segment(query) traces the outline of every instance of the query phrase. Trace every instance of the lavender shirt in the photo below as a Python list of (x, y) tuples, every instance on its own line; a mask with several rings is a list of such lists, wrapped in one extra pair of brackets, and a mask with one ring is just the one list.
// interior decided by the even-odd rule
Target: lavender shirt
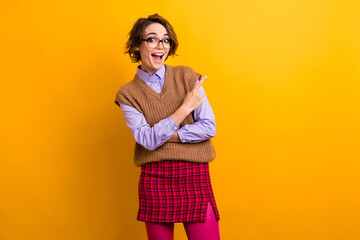
[[(179, 137), (182, 143), (194, 143), (203, 141), (215, 136), (216, 131), (215, 118), (213, 112), (205, 94), (203, 87), (202, 86), (198, 89), (202, 96), (203, 102), (201, 106), (194, 110), (194, 123), (186, 125), (179, 129), (175, 123), (171, 115), (167, 118), (161, 120), (152, 127), (147, 123), (145, 118), (137, 109), (124, 104), (120, 104), (120, 108), (122, 109), (126, 123), (134, 136), (135, 141), (150, 151), (154, 150), (163, 144), (177, 131)], [(164, 84), (166, 67), (164, 65), (152, 75), (145, 72), (140, 69), (141, 65), (137, 69), (138, 76), (143, 80), (154, 90), (159, 93), (161, 92)]]

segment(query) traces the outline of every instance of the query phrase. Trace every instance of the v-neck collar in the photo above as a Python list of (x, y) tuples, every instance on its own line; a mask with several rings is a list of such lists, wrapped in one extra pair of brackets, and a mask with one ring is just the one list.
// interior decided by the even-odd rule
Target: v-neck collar
[(134, 80), (149, 93), (159, 98), (160, 98), (165, 94), (169, 84), (170, 84), (171, 78), (172, 72), (171, 74), (172, 67), (168, 65), (164, 65), (166, 68), (164, 80), (164, 83), (162, 91), (159, 93), (158, 93), (154, 90), (143, 80), (137, 75), (139, 74), (135, 74), (135, 76)]

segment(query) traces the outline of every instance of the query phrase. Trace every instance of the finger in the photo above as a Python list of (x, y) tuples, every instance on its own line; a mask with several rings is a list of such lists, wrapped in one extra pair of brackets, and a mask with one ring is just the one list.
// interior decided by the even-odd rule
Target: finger
[(194, 90), (198, 90), (201, 86), (203, 82), (207, 79), (207, 76), (204, 76), (197, 84), (193, 89)]

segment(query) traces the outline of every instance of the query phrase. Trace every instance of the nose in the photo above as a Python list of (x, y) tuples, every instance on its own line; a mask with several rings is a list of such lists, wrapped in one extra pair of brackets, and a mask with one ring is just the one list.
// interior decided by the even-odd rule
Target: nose
[(164, 48), (163, 43), (162, 41), (159, 41), (157, 47), (155, 48), (162, 49)]

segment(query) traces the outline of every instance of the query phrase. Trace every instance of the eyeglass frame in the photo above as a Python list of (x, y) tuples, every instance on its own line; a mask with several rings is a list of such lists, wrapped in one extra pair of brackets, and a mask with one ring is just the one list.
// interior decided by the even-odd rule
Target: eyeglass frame
[[(170, 49), (172, 46), (172, 40), (170, 38), (159, 39), (161, 38), (155, 37), (150, 37), (146, 39), (141, 39), (141, 40), (146, 42), (148, 47), (152, 48), (156, 48), (159, 44), (161, 41), (162, 46), (167, 49)], [(156, 46), (154, 47), (150, 47), (149, 44), (148, 39), (150, 39), (151, 38), (158, 39), (158, 42)], [(166, 40), (167, 39), (169, 40), (170, 47), (168, 48), (164, 46), (164, 42), (162, 41)]]

